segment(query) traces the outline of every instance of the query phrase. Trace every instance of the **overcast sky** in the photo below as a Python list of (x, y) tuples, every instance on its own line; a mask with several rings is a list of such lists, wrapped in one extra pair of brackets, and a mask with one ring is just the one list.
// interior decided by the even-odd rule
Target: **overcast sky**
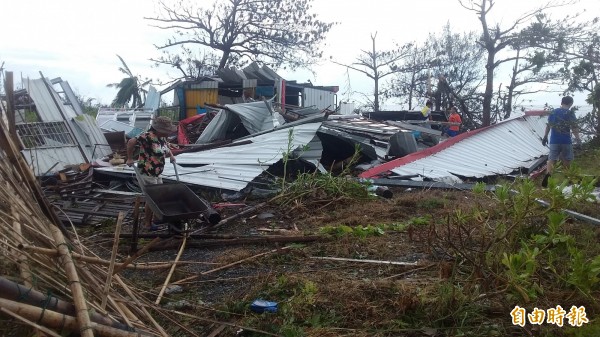
[[(0, 33), (0, 63), (5, 62), (4, 69), (14, 71), (15, 83), (20, 83), (20, 77), (40, 78), (39, 71), (49, 78), (62, 77), (82, 96), (95, 98), (105, 104), (109, 104), (117, 91), (105, 85), (119, 81), (123, 76), (118, 70), (120, 63), (115, 54), (122, 56), (134, 74), (169, 81), (169, 69), (155, 68), (149, 59), (160, 55), (154, 45), (165, 41), (169, 34), (149, 26), (151, 22), (143, 18), (155, 16), (155, 0), (149, 0), (0, 0)], [(309, 80), (318, 85), (339, 85), (341, 89), (340, 98), (344, 98), (349, 84), (352, 91), (372, 92), (372, 84), (364, 76), (327, 61), (330, 56), (342, 63), (351, 63), (362, 49), (370, 48), (370, 33), (377, 32), (378, 45), (384, 47), (395, 42), (423, 41), (429, 33), (439, 33), (448, 21), (455, 31), (480, 31), (480, 25), (475, 14), (462, 8), (457, 0), (314, 0), (314, 10), (321, 20), (340, 22), (331, 31), (324, 46), (324, 60), (313, 67), (315, 76), (305, 70), (296, 72), (278, 71), (285, 79), (303, 82)], [(497, 5), (489, 16), (494, 21), (506, 26), (518, 15), (546, 2), (537, 0), (497, 0)], [(561, 19), (565, 10), (573, 12), (582, 11), (588, 16), (600, 13), (600, 0), (580, 0), (578, 4), (553, 12), (553, 17)], [(539, 108), (545, 103), (555, 104), (559, 102), (558, 93), (534, 96), (530, 107)], [(576, 96), (576, 104), (584, 105), (583, 96)], [(194, 1), (209, 4), (212, 0)]]

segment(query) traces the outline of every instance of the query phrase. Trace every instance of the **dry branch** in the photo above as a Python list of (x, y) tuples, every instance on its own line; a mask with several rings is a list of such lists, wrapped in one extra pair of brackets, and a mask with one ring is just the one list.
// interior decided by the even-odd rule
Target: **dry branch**
[(284, 247), (280, 249), (276, 249), (266, 252), (251, 256), (243, 259), (223, 266), (194, 275), (172, 283), (173, 284), (181, 284), (195, 279), (202, 276), (218, 271), (237, 265), (247, 261), (273, 253), (291, 248), (289, 247)]
[(178, 262), (184, 250), (186, 245), (187, 237), (184, 237), (181, 247), (169, 272), (169, 273), (163, 285), (155, 302), (155, 304), (159, 304), (161, 299), (172, 276)]

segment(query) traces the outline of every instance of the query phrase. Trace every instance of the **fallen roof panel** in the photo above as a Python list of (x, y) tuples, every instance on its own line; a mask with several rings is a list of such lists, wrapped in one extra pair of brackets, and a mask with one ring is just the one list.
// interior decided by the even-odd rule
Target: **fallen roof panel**
[(242, 141), (252, 140), (252, 144), (239, 145), (193, 153), (184, 153), (177, 156), (177, 163), (185, 165), (227, 164), (236, 165), (270, 165), (280, 160), (284, 151), (287, 151), (289, 137), (289, 133), (293, 128), (293, 134), (290, 145), (292, 150), (296, 149), (310, 143), (321, 125), (321, 123), (310, 123), (298, 125), (292, 128), (282, 129), (271, 132), (254, 137), (246, 138)]
[[(49, 91), (47, 87), (52, 85), (47, 84), (45, 79), (41, 78), (42, 79), (28, 79), (25, 83), (26, 89), (29, 95), (34, 102), (35, 103), (37, 112), (42, 122), (64, 121), (63, 113), (67, 119), (73, 118), (77, 116), (75, 112), (71, 106), (64, 105), (58, 94), (53, 90)], [(57, 102), (60, 106), (60, 111)]]
[(529, 112), (524, 116), (508, 120), (489, 127), (461, 134), (435, 146), (378, 166), (361, 174), (361, 177), (368, 178), (379, 176), (390, 171), (399, 175), (416, 175), (438, 181), (453, 182), (462, 182), (461, 177), (468, 177), (481, 178), (487, 176), (508, 174), (519, 168), (528, 167), (533, 160), (548, 154), (548, 149), (541, 144), (547, 118), (543, 112)]
[(77, 146), (72, 146), (62, 145), (62, 147), (46, 148), (31, 148), (22, 150), (23, 156), (33, 170), (35, 175), (38, 176), (45, 174), (48, 170), (58, 170), (62, 169), (67, 165), (84, 163), (85, 159)]
[[(300, 151), (302, 159), (314, 163), (318, 163), (322, 150), (316, 133), (321, 125), (321, 122), (298, 125), (292, 128), (278, 130), (243, 140), (249, 140), (253, 143), (230, 147), (224, 147), (200, 152), (179, 154), (176, 158), (178, 164), (203, 165), (195, 167), (183, 167), (179, 166), (177, 171), (181, 182), (189, 184), (235, 191), (239, 191), (244, 188), (271, 165), (282, 159), (283, 155), (288, 149), (289, 132), (292, 131), (290, 147), (293, 150), (301, 149), (305, 145), (310, 145), (306, 152)], [(133, 175), (132, 167), (103, 167), (96, 170), (107, 173)], [(174, 169), (172, 165), (166, 165), (163, 174), (164, 179), (176, 180)]]

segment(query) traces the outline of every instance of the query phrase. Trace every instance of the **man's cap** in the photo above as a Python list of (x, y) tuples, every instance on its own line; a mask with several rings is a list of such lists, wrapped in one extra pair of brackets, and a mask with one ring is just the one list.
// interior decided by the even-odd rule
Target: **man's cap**
[(166, 134), (171, 134), (177, 131), (177, 127), (173, 125), (171, 119), (165, 116), (159, 116), (154, 118), (151, 125), (153, 129), (154, 129), (159, 132)]

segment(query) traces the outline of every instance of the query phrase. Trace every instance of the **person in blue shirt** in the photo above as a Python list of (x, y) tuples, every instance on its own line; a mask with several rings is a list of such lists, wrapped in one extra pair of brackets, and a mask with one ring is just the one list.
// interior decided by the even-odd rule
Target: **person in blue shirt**
[[(557, 160), (560, 159), (564, 167), (568, 168), (574, 157), (573, 145), (571, 135), (571, 131), (579, 145), (581, 142), (574, 112), (570, 109), (574, 102), (572, 96), (564, 96), (561, 101), (561, 107), (553, 110), (549, 116), (542, 143), (545, 146), (549, 144), (549, 153), (547, 165), (547, 172), (541, 185), (546, 187), (548, 179), (552, 172)], [(547, 138), (550, 133), (550, 139)]]

